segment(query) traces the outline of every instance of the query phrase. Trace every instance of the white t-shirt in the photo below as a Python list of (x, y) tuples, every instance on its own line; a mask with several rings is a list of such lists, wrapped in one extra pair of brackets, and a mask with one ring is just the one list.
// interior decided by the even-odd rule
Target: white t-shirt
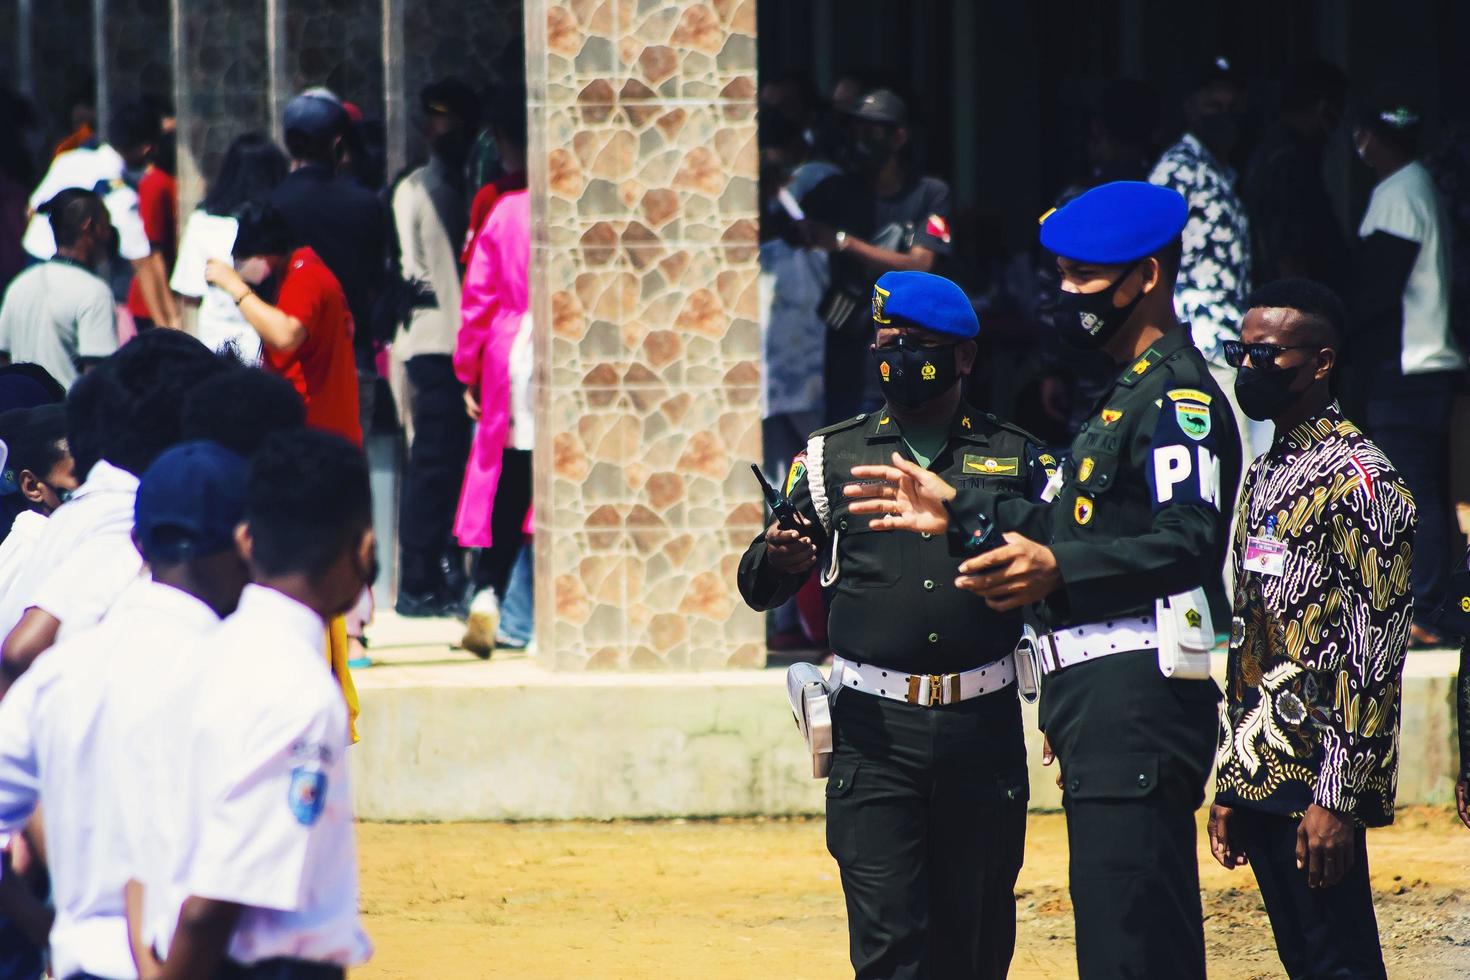
[(138, 478), (104, 460), (97, 462), (71, 499), (53, 513), (35, 542), (15, 588), (0, 598), (0, 635), (9, 635), (29, 607), (40, 607), (62, 623), (57, 639), (64, 639), (74, 631), (96, 623), (128, 585), (139, 576), (143, 563), (131, 539)]
[(53, 259), (22, 271), (9, 285), (0, 309), (0, 350), (8, 353), (13, 362), (37, 363), (45, 369), (68, 390), (80, 375), (79, 358), (103, 359), (118, 349), (115, 304), (111, 289), (102, 278), (75, 264)]
[(169, 286), (178, 295), (199, 299), (200, 305), (196, 319), (196, 337), (214, 352), (232, 348), (247, 365), (259, 364), (261, 357), (261, 339), (226, 292), (203, 282), (203, 269), (210, 257), (229, 262), (232, 256), (231, 250), (224, 245), (226, 238), (232, 245), (238, 226), (236, 219), (195, 210), (190, 216), (180, 240), (178, 255)]
[[(142, 715), (153, 715), (156, 693), (143, 688), (130, 673), (137, 664), (149, 661), (157, 671), (201, 650), (201, 637), (219, 623), (206, 605), (167, 586), (141, 581), (126, 591), (102, 622), (78, 631), (52, 648), (18, 679), (0, 705), (0, 830), (19, 830), (39, 804), (44, 810), (50, 872), (57, 918), (49, 939), (57, 977), (83, 972), (102, 977), (136, 977), (127, 936), (123, 895), (125, 883), (151, 862), (135, 853), (123, 802), (157, 797), (180, 778), (174, 760), (178, 743), (146, 753), (129, 737)], [(153, 837), (144, 835), (144, 846), (155, 847)], [(167, 828), (153, 826), (152, 834), (167, 833)]]
[[(29, 199), (29, 204), (33, 212), (65, 189), (91, 190), (102, 196), (117, 234), (119, 253), (127, 261), (137, 261), (148, 257), (152, 250), (140, 213), (138, 194), (124, 180), (125, 162), (112, 147), (104, 144), (95, 148), (83, 148), (67, 151), (57, 156)], [(31, 218), (22, 241), (25, 251), (37, 259), (49, 259), (55, 254), (56, 246), (49, 218), (37, 212)]]
[(21, 512), (16, 516), (9, 534), (0, 545), (0, 608), (7, 604), (7, 597), (22, 585), (22, 572), (27, 568), (36, 543), (47, 524), (47, 517), (39, 512), (27, 510)]
[(1449, 224), (1430, 173), (1416, 160), (1392, 174), (1375, 187), (1358, 233), (1362, 239), (1380, 231), (1421, 245), (1403, 293), (1403, 333), (1400, 369), (1406, 374), (1461, 370), (1466, 362), (1450, 331), (1450, 245), (1445, 233)]
[(193, 828), (178, 845), (186, 851), (183, 894), (245, 905), (230, 945), (230, 959), (247, 966), (280, 956), (348, 967), (367, 961), (372, 948), (359, 922), (357, 860), (346, 752), (349, 744), (347, 709), (322, 651), (327, 627), (314, 611), (277, 591), (251, 584), (243, 593), (238, 608), (211, 637), (194, 690), (193, 737), (184, 743), (182, 764), (195, 801), (204, 807), (202, 818), (186, 816), (181, 825)]

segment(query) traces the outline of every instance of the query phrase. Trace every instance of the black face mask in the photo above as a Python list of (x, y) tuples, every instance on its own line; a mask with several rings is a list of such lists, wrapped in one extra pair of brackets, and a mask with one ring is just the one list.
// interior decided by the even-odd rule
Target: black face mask
[(885, 400), (890, 404), (905, 408), (916, 408), (948, 392), (959, 379), (954, 353), (957, 344), (923, 348), (911, 344), (901, 336), (894, 346), (870, 348), (874, 368)]
[(881, 169), (888, 161), (893, 153), (888, 138), (852, 137), (846, 147), (846, 162), (852, 167), (861, 171), (870, 173)]
[(1113, 300), (1117, 291), (1137, 266), (1136, 262), (1131, 265), (1107, 288), (1095, 293), (1077, 293), (1059, 290), (1054, 299), (1054, 319), (1058, 326), (1060, 339), (1070, 346), (1085, 349), (1101, 348), (1124, 325), (1144, 296), (1142, 288), (1132, 300), (1122, 308), (1114, 307)]
[(1249, 366), (1241, 366), (1237, 371), (1234, 387), (1237, 400), (1242, 412), (1249, 418), (1256, 421), (1270, 421), (1297, 401), (1303, 391), (1293, 389), (1292, 385), (1301, 373), (1301, 367), (1265, 370)]

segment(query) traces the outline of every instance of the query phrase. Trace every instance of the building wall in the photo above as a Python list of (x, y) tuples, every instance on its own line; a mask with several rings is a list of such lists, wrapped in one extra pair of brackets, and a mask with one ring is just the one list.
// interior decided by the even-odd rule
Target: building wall
[(742, 606), (733, 583), (740, 554), (764, 518), (748, 465), (760, 459), (755, 0), (527, 0), (527, 73), (531, 101), (532, 301), (538, 329), (536, 521), (537, 609), (539, 655), (554, 668), (697, 669), (764, 664), (762, 620)]

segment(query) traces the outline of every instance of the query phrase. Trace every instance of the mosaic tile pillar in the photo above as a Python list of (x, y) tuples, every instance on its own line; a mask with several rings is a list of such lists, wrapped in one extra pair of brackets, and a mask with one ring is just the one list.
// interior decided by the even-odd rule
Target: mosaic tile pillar
[(763, 621), (740, 602), (734, 577), (740, 553), (762, 525), (763, 513), (748, 464), (760, 460), (755, 0), (526, 0), (527, 75), (531, 106), (532, 300), (537, 329), (536, 569), (538, 656), (555, 669), (711, 669), (765, 665)]

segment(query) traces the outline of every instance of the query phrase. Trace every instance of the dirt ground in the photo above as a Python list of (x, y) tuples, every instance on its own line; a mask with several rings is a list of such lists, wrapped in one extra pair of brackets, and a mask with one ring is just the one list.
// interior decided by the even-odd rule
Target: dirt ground
[[(835, 867), (825, 850), (821, 821), (746, 820), (709, 822), (407, 825), (361, 825), (362, 906), (377, 955), (355, 978), (562, 978), (835, 978), (850, 975), (846, 958), (845, 919)], [(1378, 916), (1391, 978), (1448, 980), (1470, 976), (1470, 835), (1447, 810), (1420, 808), (1402, 812), (1394, 827), (1370, 833), (1369, 846)], [(1067, 897), (1065, 828), (1060, 814), (1031, 817), (1026, 862), (1019, 884), (1019, 940), (1011, 978), (1057, 980), (1076, 976), (1070, 904)], [(1210, 975), (1217, 980), (1282, 977), (1258, 894), (1248, 870), (1227, 872), (1212, 861), (1204, 847), (1202, 813), (1200, 843)]]

